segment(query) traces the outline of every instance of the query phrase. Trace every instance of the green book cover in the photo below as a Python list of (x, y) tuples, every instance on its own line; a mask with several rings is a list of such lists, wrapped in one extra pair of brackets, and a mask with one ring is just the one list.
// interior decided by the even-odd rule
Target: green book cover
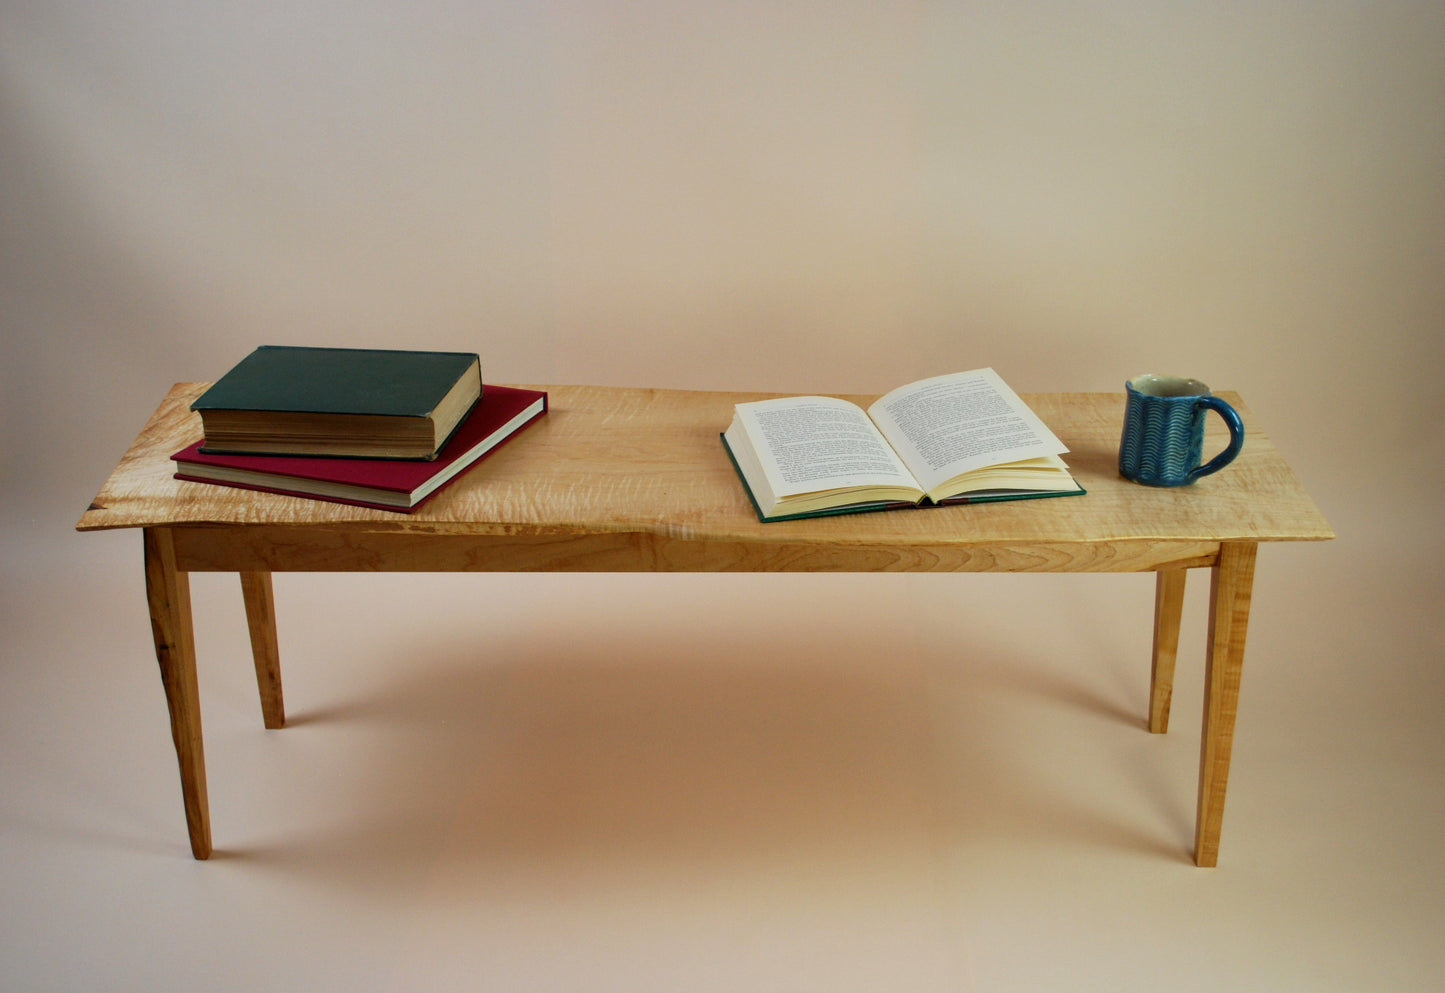
[(479, 358), (475, 353), (266, 345), (256, 349), (221, 378), (192, 404), (192, 410), (247, 410), (329, 414), (428, 417)]

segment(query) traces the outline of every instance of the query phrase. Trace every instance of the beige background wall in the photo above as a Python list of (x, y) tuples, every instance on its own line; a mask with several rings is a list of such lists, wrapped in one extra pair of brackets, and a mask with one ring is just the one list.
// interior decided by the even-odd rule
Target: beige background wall
[(135, 2), (110, 5), (7, 3), (3, 51), (6, 416), (10, 436), (33, 436), (32, 418), (44, 416), (52, 444), (6, 457), (7, 483), (48, 506), (59, 478), (82, 495), (169, 381), (213, 378), (258, 341), (476, 348), (496, 380), (878, 392), (915, 377), (991, 363), (1019, 389), (1113, 389), (1138, 370), (1175, 369), (1244, 391), (1323, 497), (1407, 443), (1422, 465), (1388, 488), (1398, 497), (1436, 489), (1440, 451), (1421, 419), (1438, 399), (1445, 137), (1440, 5), (1395, 3), (1005, 4), (426, 3), (421, 5), (269, 3), (217, 8)]
[[(7, 792), (6, 866), (46, 889), (60, 870), (25, 847), (70, 803), (79, 822), (99, 817), (75, 783), (49, 794), (35, 764), (37, 712), (56, 738), (82, 738), (95, 713), (73, 704), (86, 666), (54, 648), (83, 595), (107, 618), (139, 612), (134, 536), (75, 536), (73, 523), (170, 382), (213, 379), (259, 342), (476, 349), (488, 380), (873, 393), (925, 376), (991, 364), (1019, 390), (1114, 390), (1137, 371), (1180, 372), (1244, 394), (1342, 535), (1332, 545), (1279, 551), (1268, 591), (1285, 614), (1263, 643), (1341, 653), (1292, 670), (1350, 693), (1383, 680), (1381, 720), (1415, 729), (1377, 746), (1380, 768), (1407, 769), (1396, 824), (1425, 826), (1439, 812), (1441, 639), (1430, 602), (1440, 586), (1445, 278), (1445, 5), (1419, 2), (1003, 3), (414, 2), (86, 3), (0, 0), (0, 474), (3, 503)], [(162, 727), (141, 615), (109, 644), (137, 674), (137, 721)], [(60, 924), (33, 923), (18, 954), (37, 977), (84, 944)], [(123, 835), (173, 837), (168, 758), (162, 746), (135, 759), (157, 777), (160, 807)], [(1016, 906), (1017, 930), (995, 923), (985, 892), (964, 916), (1004, 945), (1053, 928)], [(1038, 987), (1026, 954), (977, 968), (984, 988)], [(623, 961), (600, 956), (590, 967), (631, 989), (648, 988)], [(674, 608), (706, 616), (723, 586), (694, 586)], [(1411, 967), (1440, 955), (1406, 935), (1393, 960)], [(111, 838), (82, 830), (78, 858), (102, 860)], [(989, 610), (1027, 627), (1035, 607), (1026, 597)], [(1314, 933), (1324, 948), (1355, 923), (1345, 910)], [(1293, 718), (1328, 742), (1329, 708)], [(1093, 975), (1104, 989), (1122, 957), (1104, 952)], [(0, 886), (6, 916), (27, 917), (15, 887)], [(1438, 889), (1413, 919), (1442, 922)], [(560, 597), (538, 595), (532, 616), (543, 625)], [(118, 974), (144, 986), (145, 968), (127, 957)], [(1319, 904), (1301, 864), (1296, 902)], [(1302, 684), (1276, 684), (1284, 708)], [(1417, 866), (1439, 881), (1439, 853)], [(1349, 843), (1369, 849), (1370, 820)]]

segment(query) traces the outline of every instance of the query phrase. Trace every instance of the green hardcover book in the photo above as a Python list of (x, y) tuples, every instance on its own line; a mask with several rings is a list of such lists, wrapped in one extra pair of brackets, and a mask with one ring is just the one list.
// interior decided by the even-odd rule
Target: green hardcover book
[(205, 452), (224, 453), (432, 459), (483, 393), (478, 355), (472, 353), (262, 345), (230, 370), (191, 405), (202, 418)]

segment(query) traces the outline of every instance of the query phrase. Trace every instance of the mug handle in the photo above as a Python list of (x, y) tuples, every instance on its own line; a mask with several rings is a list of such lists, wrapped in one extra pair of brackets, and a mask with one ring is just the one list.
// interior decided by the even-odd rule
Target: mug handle
[(1201, 397), (1197, 403), (1198, 407), (1213, 410), (1222, 417), (1230, 433), (1230, 440), (1226, 449), (1208, 463), (1194, 469), (1188, 475), (1188, 482), (1192, 483), (1197, 479), (1221, 470), (1235, 459), (1242, 449), (1244, 438), (1244, 427), (1240, 416), (1228, 403), (1213, 395)]

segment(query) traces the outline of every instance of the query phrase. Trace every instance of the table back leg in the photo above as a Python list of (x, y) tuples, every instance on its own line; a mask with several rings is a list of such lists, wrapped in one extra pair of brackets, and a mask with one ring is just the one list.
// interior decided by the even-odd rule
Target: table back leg
[(146, 528), (143, 537), (147, 597), (157, 657), (170, 716), (173, 739), (178, 758), (184, 803), (192, 853), (198, 859), (209, 858), (212, 848), (188, 573), (178, 571), (172, 533), (165, 528)]
[(1257, 544), (1252, 542), (1223, 543), (1218, 563), (1212, 569), (1209, 636), (1208, 641), (1195, 854), (1197, 866), (1215, 867), (1217, 860), (1250, 609)]
[(270, 572), (240, 572), (240, 576), (261, 703), (264, 725), (268, 729), (280, 729), (286, 724), (281, 682), (272, 579)]
[(1152, 733), (1165, 733), (1168, 729), (1172, 693), (1187, 575), (1187, 569), (1161, 569), (1156, 574), (1156, 596), (1150, 702), (1148, 726)]

